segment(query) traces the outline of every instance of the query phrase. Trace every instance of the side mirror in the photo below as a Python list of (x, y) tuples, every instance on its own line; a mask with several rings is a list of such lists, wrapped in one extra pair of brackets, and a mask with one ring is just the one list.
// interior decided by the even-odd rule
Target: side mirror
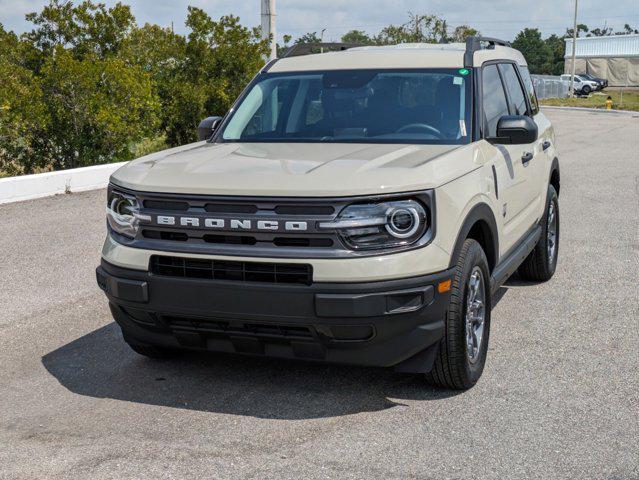
[(510, 144), (514, 145), (534, 143), (538, 137), (538, 128), (536, 123), (531, 117), (523, 115), (505, 115), (499, 119), (497, 127), (497, 137), (489, 139), (490, 143), (503, 144)]
[(223, 117), (216, 116), (212, 116), (208, 117), (201, 121), (198, 127), (198, 140), (201, 141), (209, 139), (212, 135), (215, 130), (219, 125)]

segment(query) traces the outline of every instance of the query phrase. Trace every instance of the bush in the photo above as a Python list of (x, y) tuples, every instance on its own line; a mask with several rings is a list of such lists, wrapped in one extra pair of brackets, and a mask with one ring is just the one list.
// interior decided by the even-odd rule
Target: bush
[(44, 66), (42, 72), (42, 90), (46, 100), (48, 112), (51, 118), (51, 125), (47, 133), (51, 146), (40, 152), (56, 169), (77, 167), (132, 159), (130, 144), (157, 133), (159, 102), (149, 75), (136, 66), (129, 66), (116, 57), (102, 60), (88, 56), (81, 60), (74, 59), (70, 53), (59, 46)]
[(196, 140), (196, 127), (201, 119), (212, 114), (223, 115), (244, 87), (263, 64), (268, 49), (267, 42), (261, 40), (259, 30), (243, 27), (237, 17), (226, 16), (215, 22), (203, 10), (190, 7), (186, 24), (192, 32), (186, 37), (155, 25), (137, 26), (128, 6), (118, 3), (109, 9), (103, 4), (84, 1), (76, 5), (72, 1), (51, 0), (40, 12), (26, 15), (36, 28), (20, 37), (0, 27), (0, 173), (12, 175), (127, 160), (169, 146), (176, 146)]
[(47, 144), (46, 133), (51, 123), (38, 81), (30, 71), (24, 68), (13, 64), (5, 58), (0, 57), (0, 122), (0, 170), (7, 175), (17, 175), (25, 173), (31, 173), (37, 168), (45, 167), (48, 160), (40, 155), (43, 146)]

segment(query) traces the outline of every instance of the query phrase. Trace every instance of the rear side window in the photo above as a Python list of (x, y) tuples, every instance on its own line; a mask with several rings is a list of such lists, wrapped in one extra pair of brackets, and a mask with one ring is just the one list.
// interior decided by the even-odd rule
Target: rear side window
[(513, 115), (527, 115), (527, 107), (525, 95), (513, 64), (507, 63), (509, 64), (501, 64), (500, 66), (509, 96), (511, 111)]
[(497, 132), (497, 123), (502, 116), (509, 114), (508, 105), (500, 76), (496, 65), (489, 65), (483, 68), (482, 77), (482, 95), (484, 115), (484, 120), (486, 127), (486, 135), (490, 137), (495, 137)]
[(518, 66), (519, 70), (524, 83), (524, 85), (531, 107), (533, 116), (539, 112), (539, 105), (538, 101), (532, 80), (528, 67), (524, 67)]

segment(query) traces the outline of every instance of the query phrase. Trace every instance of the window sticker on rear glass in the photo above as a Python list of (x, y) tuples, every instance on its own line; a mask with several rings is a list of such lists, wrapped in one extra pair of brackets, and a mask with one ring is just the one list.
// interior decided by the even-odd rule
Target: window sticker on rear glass
[(466, 120), (460, 119), (459, 124), (460, 122), (460, 132), (462, 137), (466, 137), (467, 135), (467, 133), (465, 121)]
[(458, 76), (454, 77), (453, 82), (454, 85), (462, 85), (463, 83), (463, 78), (461, 77), (456, 77)]

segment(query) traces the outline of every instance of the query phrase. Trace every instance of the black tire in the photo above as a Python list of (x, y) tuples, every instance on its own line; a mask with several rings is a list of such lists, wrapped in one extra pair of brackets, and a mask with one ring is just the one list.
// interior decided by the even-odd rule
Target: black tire
[(155, 359), (170, 359), (179, 356), (181, 352), (178, 350), (159, 347), (147, 345), (143, 345), (131, 343), (127, 342), (131, 349), (140, 355), (150, 358)]
[[(544, 219), (542, 223), (542, 235), (534, 249), (519, 268), (518, 273), (523, 280), (540, 281), (547, 281), (551, 279), (555, 273), (559, 251), (560, 227), (560, 213), (557, 192), (553, 186), (549, 185), (547, 194), (546, 207), (544, 213)], [(551, 238), (548, 233), (550, 225), (549, 213), (552, 204), (556, 218), (556, 234), (553, 240), (554, 253), (551, 257), (549, 246)]]
[[(481, 247), (475, 240), (467, 239), (463, 245), (456, 265), (454, 277), (452, 281), (450, 302), (446, 322), (445, 334), (440, 342), (437, 356), (433, 368), (426, 376), (427, 381), (433, 385), (449, 389), (464, 390), (473, 387), (481, 376), (485, 364), (489, 338), (491, 309), (490, 272), (485, 254)], [(484, 296), (484, 311), (483, 332), (475, 358), (471, 361), (467, 339), (466, 317), (469, 283), (471, 276), (479, 270), (483, 276)]]
[(590, 86), (588, 85), (584, 85), (582, 89), (583, 94), (588, 95), (590, 94), (592, 90)]

